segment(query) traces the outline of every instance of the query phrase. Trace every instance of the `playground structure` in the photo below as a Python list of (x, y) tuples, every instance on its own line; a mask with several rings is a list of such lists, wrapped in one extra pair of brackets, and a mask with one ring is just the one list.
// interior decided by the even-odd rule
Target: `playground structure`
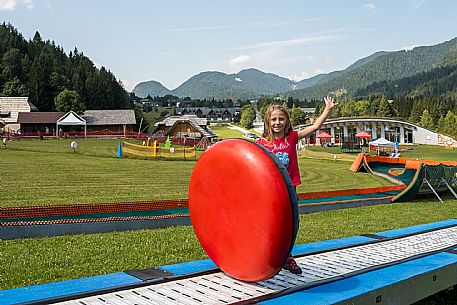
[(386, 179), (403, 186), (392, 198), (392, 202), (400, 202), (409, 200), (421, 196), (433, 194), (442, 202), (440, 194), (446, 192), (451, 192), (457, 199), (457, 195), (454, 189), (457, 185), (457, 161), (440, 161), (398, 158), (392, 158), (380, 156), (371, 156), (368, 154), (363, 153), (358, 155), (351, 167), (352, 172), (366, 171)]
[(204, 150), (208, 148), (212, 145), (211, 141), (206, 137), (198, 139), (178, 138), (172, 138), (168, 137), (159, 137), (153, 138), (149, 137), (144, 140), (142, 145), (135, 144), (124, 141), (119, 143), (116, 156), (119, 158), (123, 157), (147, 159), (156, 158), (170, 159), (191, 160), (197, 160), (196, 150), (199, 149)]
[(117, 156), (118, 158), (122, 157), (150, 159), (160, 158), (171, 159), (190, 160), (194, 160), (197, 158), (196, 153), (196, 147), (185, 147), (187, 146), (179, 147), (172, 147), (170, 143), (168, 142), (161, 148), (157, 140), (151, 142), (149, 137), (146, 145), (141, 145), (130, 143), (125, 141), (119, 143), (118, 147)]

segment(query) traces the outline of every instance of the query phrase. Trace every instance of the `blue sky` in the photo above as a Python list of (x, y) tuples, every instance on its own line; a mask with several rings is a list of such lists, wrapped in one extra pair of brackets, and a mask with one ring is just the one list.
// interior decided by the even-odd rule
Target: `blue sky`
[(51, 40), (63, 48), (67, 54), (76, 47), (93, 61), (98, 67), (104, 66), (115, 74), (129, 91), (140, 81), (157, 80), (170, 89), (174, 89), (192, 76), (204, 71), (215, 71), (234, 73), (246, 68), (254, 68), (298, 81), (319, 74), (343, 69), (357, 60), (379, 51), (393, 51), (423, 45), (432, 45), (449, 40), (457, 36), (457, 0), (385, 0), (381, 1), (331, 0), (312, 1), (300, 0), (279, 1), (265, 0), (203, 0), (134, 0), (130, 1), (98, 0), (0, 0), (0, 20), (11, 23), (28, 40), (38, 31), (44, 40)]

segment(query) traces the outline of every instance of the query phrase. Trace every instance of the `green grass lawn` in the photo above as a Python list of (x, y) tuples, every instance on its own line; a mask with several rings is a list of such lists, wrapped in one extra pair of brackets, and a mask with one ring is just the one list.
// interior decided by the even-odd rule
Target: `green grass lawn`
[(118, 141), (89, 139), (78, 140), (79, 146), (75, 154), (70, 147), (68, 141), (60, 140), (47, 140), (43, 141), (23, 140), (10, 143), (7, 149), (0, 150), (0, 166), (2, 170), (2, 207), (27, 206), (62, 204), (119, 202), (137, 200), (172, 199), (187, 198), (187, 190), (190, 177), (195, 161), (173, 161), (129, 159), (125, 158), (119, 159), (115, 157)]
[[(70, 140), (47, 140), (41, 141), (31, 140), (11, 141), (7, 149), (0, 149), (0, 165), (4, 179), (2, 183), (2, 207), (31, 206), (62, 204), (76, 204), (118, 202), (136, 200), (173, 199), (187, 198), (189, 179), (196, 161), (174, 161), (115, 158), (118, 141), (110, 140), (80, 139), (76, 153), (70, 147)], [(298, 187), (298, 192), (309, 192), (319, 190), (331, 190), (390, 185), (386, 180), (367, 174), (355, 174), (349, 171), (350, 163), (328, 161), (316, 159), (300, 158), (301, 178), (304, 183)], [(333, 183), (335, 170), (339, 172), (340, 178), (339, 183)]]
[[(28, 206), (77, 203), (112, 202), (142, 200), (187, 198), (188, 185), (195, 161), (172, 161), (121, 159), (115, 158), (118, 140), (77, 140), (79, 145), (77, 151), (73, 153), (68, 140), (23, 140), (10, 142), (7, 149), (0, 148), (1, 188), (1, 207)], [(205, 254), (198, 242), (191, 227), (173, 227), (160, 229), (30, 239), (4, 240), (0, 242), (0, 290), (110, 273), (131, 269), (139, 269), (206, 258)], [(447, 195), (443, 204), (432, 197), (411, 202), (349, 209), (317, 213), (300, 216), (300, 228), (297, 240), (299, 244), (328, 239), (332, 239), (399, 228), (457, 217), (457, 200)], [(319, 191), (390, 185), (387, 181), (366, 173), (352, 173), (349, 169), (351, 162), (315, 159), (300, 156), (299, 160), (302, 180), (299, 192)], [(421, 153), (429, 159), (456, 159), (456, 152), (427, 146), (415, 146), (409, 153)]]
[(229, 129), (226, 124), (213, 124), (215, 125), (210, 125), (211, 130), (218, 135), (218, 139), (240, 138), (242, 138), (244, 134), (240, 131), (235, 129)]

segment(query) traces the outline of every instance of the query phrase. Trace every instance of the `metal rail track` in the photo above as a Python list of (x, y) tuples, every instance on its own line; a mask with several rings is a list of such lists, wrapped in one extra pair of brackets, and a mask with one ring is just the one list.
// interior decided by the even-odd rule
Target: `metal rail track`
[(359, 245), (344, 247), (337, 249), (312, 253), (295, 259), (304, 271), (302, 275), (294, 275), (287, 271), (282, 271), (274, 277), (264, 281), (253, 283), (247, 283), (232, 278), (219, 271), (214, 273), (199, 275), (194, 277), (173, 279), (150, 283), (145, 282), (141, 286), (90, 296), (69, 300), (56, 299), (53, 303), (72, 305), (94, 305), (157, 304), (165, 305), (170, 304), (198, 305), (223, 304), (250, 304), (345, 278), (359, 274), (455, 248), (457, 244), (457, 226), (451, 226), (396, 238), (381, 239)]

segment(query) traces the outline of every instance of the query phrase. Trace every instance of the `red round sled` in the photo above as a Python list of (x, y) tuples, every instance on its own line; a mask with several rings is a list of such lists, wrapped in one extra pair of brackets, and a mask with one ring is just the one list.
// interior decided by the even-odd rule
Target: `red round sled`
[(198, 160), (192, 174), (189, 189), (189, 209), (193, 227), (197, 237), (210, 259), (224, 272), (233, 278), (250, 282), (264, 280), (272, 277), (280, 271), (289, 255), (294, 243), (298, 228), (298, 220), (297, 197), (286, 169), (274, 155), (260, 145), (242, 139), (231, 139), (219, 142), (208, 149)]

